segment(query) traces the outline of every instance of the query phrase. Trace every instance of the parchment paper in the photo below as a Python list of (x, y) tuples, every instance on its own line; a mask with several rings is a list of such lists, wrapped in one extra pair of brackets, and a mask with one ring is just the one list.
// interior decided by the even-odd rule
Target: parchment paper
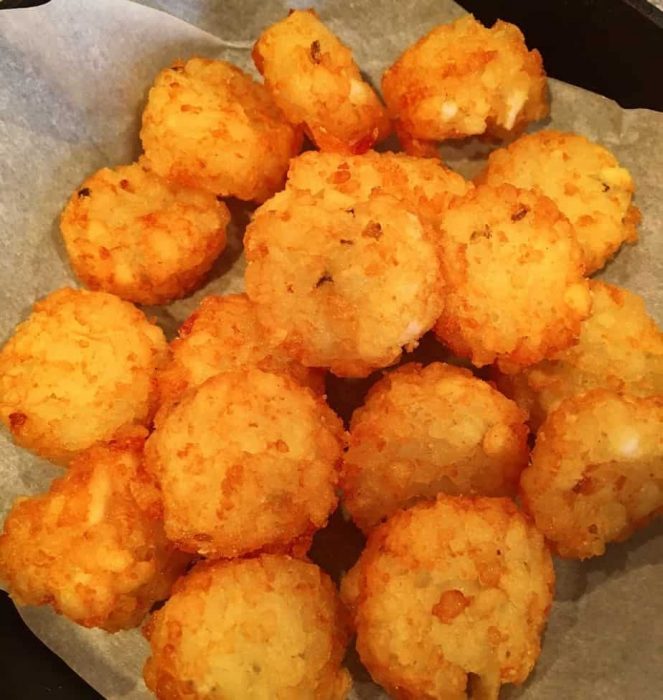
[[(123, 0), (55, 0), (42, 8), (0, 12), (0, 340), (4, 341), (38, 297), (73, 281), (57, 231), (57, 217), (70, 192), (91, 172), (104, 165), (128, 162), (138, 154), (138, 122), (145, 95), (153, 76), (173, 59), (198, 54), (227, 59), (253, 72), (249, 49), (263, 26), (282, 17), (289, 6), (307, 7), (311, 2), (156, 0), (144, 4), (177, 14), (191, 24), (159, 11)], [(557, 562), (557, 594), (537, 669), (524, 688), (504, 690), (503, 697), (548, 700), (563, 698), (639, 700), (663, 698), (663, 531), (660, 522), (623, 544), (611, 546), (607, 555), (584, 564)], [(625, 111), (607, 99), (552, 80), (553, 111), (549, 126), (576, 131), (608, 146), (635, 176), (638, 203), (644, 214), (639, 245), (624, 249), (603, 275), (643, 295), (659, 324), (663, 319), (663, 243), (660, 238), (663, 215), (663, 114), (642, 110)], [(315, 3), (323, 19), (352, 47), (362, 68), (377, 85), (382, 72), (405, 47), (431, 27), (463, 13), (457, 5), (441, 0), (332, 1)], [(140, 678), (147, 647), (137, 630), (114, 635), (82, 629), (44, 609), (24, 609), (24, 618), (41, 639), (106, 698), (132, 700), (149, 696)], [(17, 448), (3, 435), (0, 439), (0, 520), (15, 496), (44, 490), (59, 470)], [(241, 231), (248, 210), (237, 206), (231, 244), (204, 290), (158, 313), (170, 333), (205, 295), (242, 289)], [(343, 569), (354, 552), (350, 527), (336, 515), (334, 527), (320, 537), (316, 548), (318, 559), (332, 569)], [(447, 161), (469, 176), (481, 167), (486, 148), (480, 146), (443, 148)], [(353, 661), (356, 698), (386, 698)]]

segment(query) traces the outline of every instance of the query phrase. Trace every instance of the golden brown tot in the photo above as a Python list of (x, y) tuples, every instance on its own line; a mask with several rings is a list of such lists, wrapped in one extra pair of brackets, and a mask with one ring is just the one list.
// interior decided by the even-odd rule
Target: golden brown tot
[(469, 15), (448, 24), (437, 27), (408, 48), (384, 74), (382, 84), (385, 100), (404, 149), (414, 155), (436, 155), (436, 142), (484, 134), (500, 137), (519, 132), (527, 123), (544, 118), (549, 110), (545, 73), (539, 51), (528, 51), (522, 34), (516, 26), (499, 20), (492, 28), (486, 28)]
[(179, 552), (165, 538), (161, 516), (160, 496), (156, 485), (142, 469), (142, 454), (144, 435), (90, 448), (73, 460), (65, 476), (54, 481), (47, 493), (17, 500), (7, 518), (0, 540), (0, 576), (14, 600), (21, 605), (52, 605), (57, 612), (86, 627), (98, 627), (111, 632), (137, 626), (155, 602), (167, 597), (174, 582), (191, 559)]
[(142, 119), (141, 137), (147, 165), (159, 175), (182, 186), (203, 188), (216, 195), (236, 197), (245, 200), (264, 201), (283, 185), (289, 159), (301, 148), (301, 135), (298, 129), (288, 124), (265, 87), (230, 63), (201, 58), (192, 58), (185, 63), (177, 62), (159, 73), (150, 91)]
[(202, 563), (178, 582), (174, 594), (146, 625), (145, 633), (150, 643), (151, 653), (144, 670), (145, 682), (159, 700), (208, 700), (216, 698), (269, 698), (275, 700), (344, 700), (350, 687), (350, 675), (341, 665), (349, 634), (345, 613), (330, 578), (314, 564), (285, 556), (264, 555), (254, 558)]
[(345, 153), (363, 153), (389, 134), (390, 126), (386, 111), (375, 92), (363, 78), (349, 48), (342, 43), (320, 20), (314, 10), (293, 10), (285, 19), (265, 29), (253, 48), (254, 63), (265, 79), (265, 85), (288, 120), (295, 125), (303, 125), (307, 133), (321, 150)]

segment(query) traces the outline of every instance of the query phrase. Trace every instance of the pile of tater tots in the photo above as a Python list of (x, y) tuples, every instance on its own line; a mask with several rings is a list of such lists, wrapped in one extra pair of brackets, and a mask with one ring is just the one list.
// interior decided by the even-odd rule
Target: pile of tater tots
[[(78, 288), (60, 288), (37, 302), (0, 351), (0, 417), (18, 446), (67, 469), (45, 493), (17, 499), (0, 534), (0, 580), (19, 605), (47, 605), (81, 625), (114, 631), (141, 626), (152, 650), (143, 670), (148, 689), (163, 700), (341, 700), (353, 685), (343, 660), (352, 637), (363, 665), (391, 697), (406, 700), (496, 699), (503, 684), (523, 684), (535, 665), (555, 588), (551, 554), (578, 560), (598, 556), (663, 512), (663, 335), (636, 294), (589, 277), (636, 237), (640, 218), (630, 174), (606, 148), (580, 135), (525, 127), (549, 115), (548, 90), (541, 55), (527, 47), (519, 28), (501, 21), (487, 29), (470, 16), (435, 28), (405, 51), (382, 76), (382, 97), (365, 81), (349, 49), (310, 10), (295, 11), (263, 32), (252, 50), (261, 83), (227, 62), (196, 57), (169, 65), (156, 76), (143, 111), (139, 160), (91, 174), (69, 198), (59, 224)], [(164, 305), (204, 287), (226, 245), (230, 198), (256, 203), (244, 236), (245, 294), (206, 296), (172, 341), (137, 305)], [(336, 582), (307, 556), (314, 538), (338, 508), (367, 538), (359, 559)], [(472, 136), (495, 146), (473, 183), (443, 165), (438, 144)], [(340, 387), (370, 376), (370, 389), (345, 424), (325, 391), (331, 376)], [(414, 362), (411, 355), (425, 334), (450, 361)]]

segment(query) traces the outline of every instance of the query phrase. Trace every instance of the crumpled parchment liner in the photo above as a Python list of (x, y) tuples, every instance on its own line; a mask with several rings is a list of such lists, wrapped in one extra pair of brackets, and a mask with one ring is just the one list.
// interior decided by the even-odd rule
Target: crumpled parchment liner
[[(0, 341), (28, 314), (34, 299), (73, 281), (58, 234), (57, 217), (70, 192), (90, 173), (101, 166), (131, 161), (139, 153), (138, 128), (142, 105), (153, 76), (173, 59), (198, 54), (227, 59), (253, 72), (249, 50), (262, 27), (284, 16), (287, 8), (315, 5), (324, 20), (352, 47), (363, 70), (378, 86), (381, 73), (407, 45), (435, 25), (464, 13), (456, 4), (445, 0), (323, 2), (151, 0), (144, 6), (123, 0), (55, 0), (41, 8), (0, 12), (0, 188)], [(502, 697), (553, 700), (560, 698), (643, 700), (663, 696), (663, 525), (659, 522), (625, 543), (611, 546), (606, 556), (585, 563), (557, 562), (557, 593), (540, 660), (525, 688), (505, 688)], [(553, 103), (550, 127), (575, 131), (607, 145), (633, 174), (638, 188), (636, 202), (643, 212), (640, 244), (627, 247), (604, 272), (605, 278), (643, 295), (659, 324), (663, 319), (663, 114), (642, 110), (625, 111), (606, 98), (551, 80)], [(130, 700), (150, 697), (140, 677), (148, 647), (138, 631), (109, 634), (79, 627), (45, 609), (26, 608), (21, 614), (37, 635), (106, 698)], [(251, 207), (233, 204), (234, 224), (229, 248), (215, 268), (210, 283), (192, 297), (152, 311), (171, 334), (205, 294), (235, 292), (242, 288), (241, 232)], [(42, 491), (60, 470), (18, 449), (4, 434), (0, 438), (0, 517), (4, 517), (16, 495)], [(317, 559), (333, 569), (344, 569), (357, 542), (337, 514), (334, 527), (317, 542)], [(470, 177), (481, 167), (487, 148), (480, 144), (443, 147), (444, 159)], [(387, 697), (351, 659), (355, 677), (354, 697), (363, 699)], [(188, 23), (152, 8), (177, 14)]]

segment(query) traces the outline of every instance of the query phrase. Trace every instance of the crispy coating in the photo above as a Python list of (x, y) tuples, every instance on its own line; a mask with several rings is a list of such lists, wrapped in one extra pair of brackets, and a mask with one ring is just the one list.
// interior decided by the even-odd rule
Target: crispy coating
[(451, 494), (497, 496), (515, 494), (520, 473), (528, 461), (526, 417), (523, 411), (487, 383), (473, 376), (468, 370), (435, 362), (425, 367), (411, 362), (385, 376), (372, 387), (363, 406), (353, 413), (349, 437), (349, 448), (344, 457), (341, 481), (345, 505), (357, 525), (366, 531), (398, 509), (442, 492)]
[(178, 552), (166, 541), (160, 516), (161, 508), (158, 488), (142, 469), (142, 447), (147, 431), (143, 429), (143, 435), (90, 448), (74, 459), (64, 477), (55, 480), (46, 494), (17, 499), (7, 518), (0, 540), (0, 578), (16, 602), (23, 605), (52, 605), (57, 612), (86, 627), (98, 627), (112, 632), (137, 626), (155, 602), (166, 599), (172, 585), (188, 563), (189, 557)]
[(342, 424), (322, 399), (290, 378), (265, 372), (256, 368), (245, 367), (215, 375), (188, 394), (165, 415), (148, 441), (146, 451), (148, 465), (159, 481), (163, 492), (166, 534), (184, 550), (210, 557), (231, 557), (266, 548), (273, 550), (284, 549), (299, 538), (304, 538), (325, 525), (337, 502), (335, 491), (343, 441)]
[(253, 49), (253, 60), (274, 100), (292, 124), (304, 126), (307, 133), (321, 150), (345, 153), (362, 153), (387, 136), (391, 129), (385, 108), (369, 84), (364, 81), (350, 50), (321, 22), (314, 10), (292, 10), (286, 18), (267, 28), (260, 36)]
[(257, 305), (260, 320), (283, 342), (284, 349), (295, 359), (307, 366), (326, 367), (339, 376), (366, 376), (375, 368), (386, 366), (398, 360), (403, 347), (414, 348), (419, 338), (434, 324), (442, 309), (440, 265), (432, 227), (413, 213), (394, 197), (379, 193), (345, 208), (326, 200), (324, 195), (287, 189), (262, 206), (257, 212), (245, 235), (246, 270), (245, 279), (247, 294)]
[(245, 294), (205, 297), (198, 308), (184, 323), (179, 330), (177, 338), (171, 344), (171, 356), (169, 362), (157, 373), (160, 413), (179, 401), (188, 390), (196, 388), (209, 378), (221, 372), (233, 370), (246, 366), (254, 366), (269, 372), (286, 375), (319, 394), (324, 394), (324, 376), (321, 371), (305, 367), (293, 361), (277, 346), (273, 345), (271, 337), (258, 321), (255, 306)]
[(498, 20), (489, 30), (469, 15), (449, 24), (438, 26), (407, 49), (385, 73), (382, 82), (384, 97), (404, 150), (415, 155), (433, 155), (434, 142), (482, 134), (500, 137), (520, 131), (529, 122), (544, 118), (549, 112), (546, 81), (541, 56), (537, 50), (528, 51), (522, 33), (515, 25)]
[(663, 395), (663, 334), (654, 321), (647, 313), (643, 299), (628, 290), (591, 279), (592, 314), (583, 322), (577, 344), (552, 356), (549, 360), (545, 360), (514, 375), (495, 374), (498, 387), (528, 412), (530, 425), (536, 431), (549, 412), (558, 406), (563, 399), (597, 388), (603, 388), (639, 397)]
[(298, 129), (288, 124), (266, 89), (230, 63), (200, 58), (192, 58), (185, 63), (178, 62), (160, 72), (150, 91), (142, 119), (141, 138), (148, 166), (158, 174), (182, 186), (204, 188), (217, 195), (234, 196), (244, 200), (264, 201), (282, 186), (289, 160), (301, 147), (302, 136)]
[(65, 465), (78, 453), (96, 443), (132, 434), (137, 426), (148, 425), (156, 406), (155, 371), (167, 359), (168, 348), (163, 332), (132, 305), (110, 294), (63, 288), (36, 302), (28, 319), (19, 325), (0, 352), (0, 419), (9, 429), (16, 443), (52, 461)]
[(444, 217), (441, 241), (443, 275), (447, 285), (444, 311), (435, 328), (436, 335), (456, 353), (469, 359), (479, 367), (496, 361), (501, 370), (510, 373), (539, 361), (575, 342), (580, 331), (580, 323), (590, 313), (590, 298), (587, 281), (583, 277), (581, 253), (571, 226), (552, 201), (542, 195), (505, 185), (494, 188), (482, 185), (453, 202)]
[(359, 156), (347, 156), (338, 154), (309, 151), (292, 160), (288, 173), (287, 187), (308, 191), (315, 195), (322, 194), (328, 201), (332, 201), (344, 207), (350, 207), (358, 200), (368, 199), (374, 193), (385, 193), (401, 200), (408, 209), (435, 223), (446, 210), (451, 200), (456, 196), (464, 195), (473, 186), (461, 176), (447, 168), (438, 160), (419, 158), (391, 152), (379, 153), (371, 151)]
[(525, 682), (540, 652), (540, 639), (552, 600), (554, 577), (551, 558), (542, 536), (510, 500), (501, 498), (467, 498), (442, 495), (434, 502), (421, 503), (405, 511), (399, 512), (371, 533), (365, 551), (341, 588), (355, 616), (358, 655), (375, 680), (396, 700), (460, 700), (468, 697), (497, 700), (500, 684)]
[(571, 221), (582, 249), (587, 275), (602, 268), (624, 242), (635, 242), (637, 238), (637, 225), (640, 220), (639, 210), (631, 203), (635, 185), (628, 170), (620, 166), (616, 158), (609, 150), (577, 134), (543, 131), (523, 136), (508, 146), (491, 153), (485, 170), (478, 180), (494, 186), (506, 182), (525, 189), (534, 189), (552, 199), (564, 215)]
[(583, 559), (603, 554), (609, 542), (624, 540), (654, 517), (663, 513), (663, 396), (636, 398), (598, 388), (586, 394), (566, 399), (547, 418), (539, 431), (530, 466), (523, 473), (521, 483), (523, 505), (533, 517), (537, 526), (560, 556)]
[(138, 163), (113, 168), (104, 168), (87, 178), (71, 197), (61, 217), (60, 226), (71, 264), (77, 276), (88, 288), (113, 293), (129, 301), (144, 304), (163, 304), (185, 295), (197, 287), (225, 247), (226, 241), (225, 231), (230, 219), (228, 208), (209, 192), (172, 186)]
[(161, 610), (155, 613), (144, 629), (151, 646), (151, 654), (143, 670), (146, 683), (159, 700), (226, 700), (232, 698), (247, 700), (344, 700), (350, 685), (350, 676), (341, 664), (349, 636), (345, 613), (330, 578), (314, 564), (282, 555), (263, 555), (255, 558), (201, 563), (177, 584), (173, 595)]

